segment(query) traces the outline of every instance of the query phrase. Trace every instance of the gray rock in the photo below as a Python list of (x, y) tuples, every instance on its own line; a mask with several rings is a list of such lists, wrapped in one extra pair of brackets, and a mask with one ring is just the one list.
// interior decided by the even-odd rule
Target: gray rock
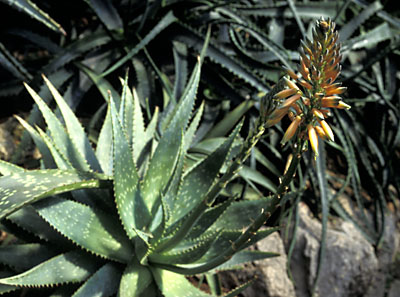
[(246, 265), (244, 269), (231, 272), (231, 271), (222, 273), (222, 282), (224, 287), (232, 288), (240, 285), (247, 281), (255, 278), (254, 283), (248, 288), (242, 292), (242, 296), (247, 297), (295, 297), (294, 286), (287, 275), (286, 268), (287, 259), (283, 243), (278, 233), (274, 233), (256, 244), (255, 248), (262, 251), (275, 252), (281, 254), (278, 257), (261, 260), (251, 265)]
[(289, 278), (286, 271), (287, 259), (283, 243), (278, 233), (274, 233), (269, 236), (256, 244), (257, 249), (262, 251), (275, 252), (281, 255), (278, 257), (268, 259), (259, 262), (257, 266), (262, 272), (267, 292), (267, 296), (272, 297), (288, 297), (295, 296), (295, 293), (293, 284)]
[(396, 280), (391, 283), (389, 291), (387, 297), (399, 297), (400, 295), (400, 280)]
[[(327, 233), (326, 250), (315, 294), (315, 296), (334, 297), (347, 297), (364, 296), (369, 291), (370, 287), (376, 284), (375, 274), (379, 271), (378, 259), (375, 255), (373, 247), (362, 236), (350, 222), (342, 222), (338, 227), (338, 231), (328, 228)], [(296, 293), (298, 297), (309, 297), (317, 272), (321, 232), (322, 227), (320, 222), (312, 217), (307, 207), (303, 203), (300, 206), (300, 223), (297, 231), (295, 247), (291, 261), (292, 274), (295, 282)]]

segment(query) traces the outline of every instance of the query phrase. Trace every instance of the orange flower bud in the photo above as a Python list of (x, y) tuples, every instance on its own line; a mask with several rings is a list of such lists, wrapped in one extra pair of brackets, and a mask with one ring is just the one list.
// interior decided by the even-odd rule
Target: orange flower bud
[(350, 109), (351, 107), (351, 106), (342, 101), (339, 101), (338, 106), (337, 104), (336, 108), (341, 109)]
[(337, 88), (332, 88), (326, 91), (326, 95), (330, 95), (341, 94), (345, 92), (347, 88), (345, 87), (335, 87)]
[(274, 97), (279, 99), (283, 99), (296, 93), (297, 91), (297, 89), (286, 89), (284, 90), (283, 90), (277, 93)]
[(336, 96), (328, 96), (330, 97), (326, 97), (322, 98), (321, 102), (321, 106), (324, 107), (329, 107), (327, 108), (333, 107), (337, 107), (341, 98)]
[(278, 108), (285, 108), (290, 106), (296, 102), (297, 100), (301, 98), (301, 95), (300, 94), (296, 94), (292, 96), (285, 100), (285, 102)]
[(310, 90), (312, 89), (312, 85), (304, 80), (299, 80), (299, 84), (306, 88)]
[(285, 67), (284, 68), (286, 72), (292, 79), (296, 80), (300, 79), (299, 78), (292, 69), (289, 69)]
[(291, 89), (295, 89), (299, 90), (298, 86), (296, 84), (285, 77), (283, 78), (285, 79), (287, 86)]
[(298, 127), (302, 120), (303, 119), (299, 116), (296, 116), (296, 117), (289, 126), (285, 133), (281, 142), (283, 144), (287, 142), (288, 140), (292, 138), (297, 130)]
[(277, 109), (270, 115), (266, 123), (266, 127), (270, 127), (276, 124), (288, 113), (289, 107), (286, 108), (278, 109)]

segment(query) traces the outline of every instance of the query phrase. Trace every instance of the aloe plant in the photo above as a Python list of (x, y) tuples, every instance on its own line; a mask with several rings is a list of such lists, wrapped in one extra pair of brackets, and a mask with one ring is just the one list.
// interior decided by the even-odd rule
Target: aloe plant
[[(200, 274), (236, 267), (242, 263), (275, 256), (273, 253), (246, 250), (245, 248), (274, 232), (275, 228), (243, 232), (264, 208), (268, 198), (252, 201), (235, 201), (235, 195), (217, 203), (216, 198), (225, 185), (234, 178), (262, 131), (249, 136), (237, 153), (232, 149), (240, 131), (242, 122), (238, 124), (220, 146), (190, 167), (185, 160), (203, 112), (203, 103), (192, 116), (200, 74), (200, 58), (178, 103), (171, 112), (161, 136), (157, 131), (158, 109), (154, 111), (148, 124), (144, 125), (144, 118), (136, 91), (129, 88), (126, 77), (120, 99), (109, 96), (107, 112), (94, 150), (79, 121), (57, 90), (47, 78), (43, 77), (60, 111), (60, 118), (53, 112), (33, 89), (25, 85), (41, 112), (47, 124), (47, 133), (38, 127), (34, 128), (22, 119), (17, 118), (30, 134), (42, 155), (42, 169), (29, 170), (1, 161), (0, 171), (3, 175), (0, 179), (0, 214), (4, 229), (16, 236), (14, 243), (0, 247), (0, 261), (7, 266), (6, 277), (0, 278), (0, 290), (4, 292), (31, 287), (57, 287), (57, 291), (64, 296), (192, 296), (211, 296), (191, 285), (184, 275)], [(226, 296), (235, 296), (249, 284), (245, 284)]]

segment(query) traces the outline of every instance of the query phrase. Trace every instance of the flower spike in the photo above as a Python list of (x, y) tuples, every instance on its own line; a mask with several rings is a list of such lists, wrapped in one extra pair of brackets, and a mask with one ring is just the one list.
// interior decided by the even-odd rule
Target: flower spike
[(312, 41), (307, 38), (301, 42), (299, 51), (300, 57), (300, 62), (297, 67), (298, 73), (290, 69), (284, 68), (289, 77), (285, 79), (287, 88), (280, 91), (273, 97), (279, 100), (285, 99), (270, 116), (267, 122), (267, 127), (276, 124), (288, 114), (292, 122), (287, 129), (281, 142), (284, 143), (291, 139), (298, 132), (297, 137), (309, 140), (315, 155), (318, 153), (318, 137), (324, 140), (334, 141), (334, 134), (326, 119), (330, 114), (328, 108), (349, 109), (351, 106), (343, 102), (340, 96), (348, 89), (336, 81), (341, 71), (341, 67), (340, 62), (342, 58), (340, 51), (341, 46), (338, 42), (338, 33), (335, 28), (335, 23), (330, 20), (321, 18), (316, 22), (316, 26), (312, 31)]

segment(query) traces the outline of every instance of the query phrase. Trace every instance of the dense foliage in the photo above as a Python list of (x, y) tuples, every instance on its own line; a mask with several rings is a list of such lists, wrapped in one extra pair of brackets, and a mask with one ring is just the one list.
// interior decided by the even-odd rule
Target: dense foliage
[[(311, 152), (306, 153), (296, 170), (297, 174), (282, 202), (288, 202), (267, 221), (273, 227), (286, 218), (296, 221), (296, 205), (301, 200), (305, 201), (326, 226), (328, 215), (336, 215), (353, 222), (369, 241), (379, 247), (382, 239), (387, 208), (397, 207), (400, 179), (396, 169), (399, 165), (400, 119), (399, 69), (400, 23), (393, 1), (231, 1), (133, 1), (78, 0), (62, 2), (21, 0), (17, 1), (1, 0), (0, 14), (12, 16), (0, 30), (0, 95), (9, 108), (2, 108), (2, 117), (29, 110), (27, 121), (31, 126), (42, 124), (40, 110), (33, 106), (21, 82), (27, 82), (49, 106), (53, 98), (40, 77), (43, 73), (60, 92), (70, 108), (83, 118), (92, 118), (86, 127), (87, 138), (98, 144), (105, 124), (102, 119), (110, 113), (109, 90), (117, 106), (122, 100), (119, 90), (135, 86), (138, 104), (143, 111), (143, 123), (153, 123), (152, 145), (143, 143), (139, 149), (147, 152), (159, 142), (167, 131), (191, 80), (189, 72), (197, 66), (197, 58), (206, 40), (208, 28), (212, 32), (201, 69), (196, 101), (193, 105), (203, 117), (198, 123), (196, 135), (185, 147), (189, 155), (187, 167), (191, 168), (230, 138), (225, 138), (239, 123), (242, 127), (232, 144), (232, 157), (237, 154), (245, 138), (257, 128), (261, 101), (272, 98), (270, 91), (288, 69), (293, 69), (304, 58), (298, 54), (301, 39), (311, 38), (315, 20), (321, 17), (335, 21), (341, 45), (341, 75), (337, 79), (349, 88), (342, 96), (353, 109), (334, 111), (328, 123), (336, 142), (320, 143), (316, 163)], [(287, 117), (266, 130), (257, 147), (245, 158), (238, 178), (231, 181), (218, 197), (217, 202), (225, 201), (226, 197), (239, 196), (250, 204), (277, 193), (288, 156), (294, 151), (294, 144), (285, 133), (294, 124)], [(19, 150), (12, 161), (21, 165), (24, 150), (32, 138), (24, 132)], [(143, 167), (138, 166), (139, 177), (144, 176), (149, 158), (144, 154), (135, 157)], [(96, 187), (110, 181), (102, 176), (85, 177)], [(39, 139), (46, 138), (45, 131), (28, 129)], [(87, 163), (76, 156), (68, 154), (68, 159), (77, 158), (72, 165)], [(17, 228), (25, 240), (32, 235)], [(117, 77), (127, 77), (131, 78), (122, 85)], [(11, 234), (16, 226), (3, 224)], [(43, 160), (36, 167), (47, 165), (42, 151)], [(11, 168), (1, 173), (5, 174), (19, 169)], [(226, 164), (220, 168), (222, 174), (227, 171)], [(277, 106), (272, 104), (264, 107), (268, 110)], [(303, 74), (300, 68), (294, 75)], [(245, 122), (239, 121), (246, 114)], [(286, 143), (281, 145), (282, 136)]]

